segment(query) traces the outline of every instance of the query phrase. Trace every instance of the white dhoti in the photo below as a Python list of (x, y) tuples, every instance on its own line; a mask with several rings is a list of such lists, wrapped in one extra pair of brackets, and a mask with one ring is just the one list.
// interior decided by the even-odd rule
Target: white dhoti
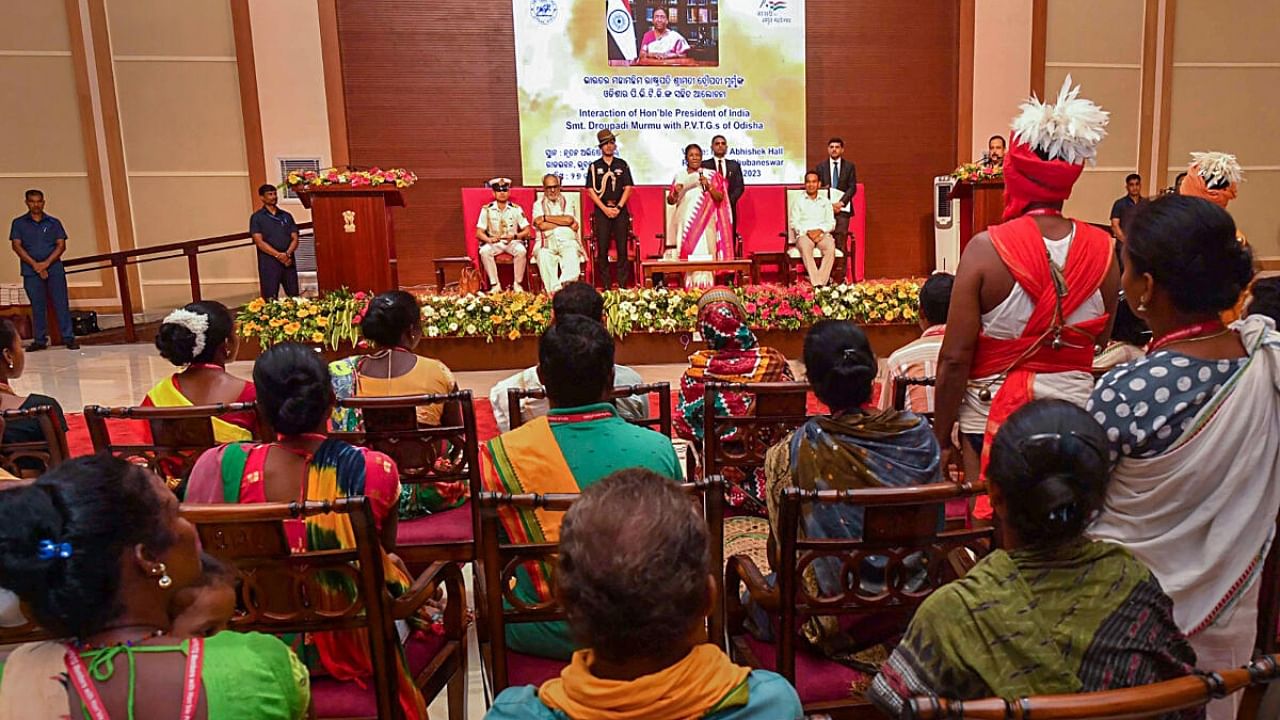
[(582, 254), (574, 232), (570, 228), (558, 227), (545, 233), (540, 246), (536, 251), (535, 259), (544, 288), (550, 293), (556, 292), (564, 285), (578, 280), (580, 276)]
[(512, 256), (514, 261), (514, 285), (520, 286), (525, 272), (527, 251), (524, 242), (519, 240), (485, 243), (480, 246), (478, 252), (490, 284), (494, 288), (500, 287), (498, 277), (496, 257), (502, 254), (508, 254)]

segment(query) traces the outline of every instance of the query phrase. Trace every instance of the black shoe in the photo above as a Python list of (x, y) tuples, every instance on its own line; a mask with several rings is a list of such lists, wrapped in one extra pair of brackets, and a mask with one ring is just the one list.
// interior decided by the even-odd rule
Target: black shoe
[(74, 351), (80, 349), (80, 345), (73, 339), (66, 343), (66, 349)]
[(26, 352), (35, 352), (47, 349), (48, 345), (46, 342), (38, 341), (34, 341), (25, 347)]

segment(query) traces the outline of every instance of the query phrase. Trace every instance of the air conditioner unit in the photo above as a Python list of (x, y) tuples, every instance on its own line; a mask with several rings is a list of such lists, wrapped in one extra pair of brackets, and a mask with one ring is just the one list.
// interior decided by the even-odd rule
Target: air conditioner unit
[[(285, 186), (285, 181), (289, 173), (294, 171), (301, 172), (305, 171), (320, 172), (320, 157), (278, 157), (280, 172), (280, 184)], [(280, 199), (286, 200), (298, 200), (297, 194), (286, 185)]]
[(956, 181), (949, 175), (935, 177), (933, 181), (934, 201), (935, 253), (935, 270), (954, 274), (959, 262), (960, 252), (959, 221), (959, 199), (952, 199), (950, 195)]

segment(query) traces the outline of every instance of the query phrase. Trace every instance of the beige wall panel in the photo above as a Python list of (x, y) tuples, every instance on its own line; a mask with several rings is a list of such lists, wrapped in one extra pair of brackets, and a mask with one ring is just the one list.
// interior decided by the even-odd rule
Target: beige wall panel
[(235, 52), (229, 0), (105, 0), (114, 55), (234, 56)]
[(1073, 188), (1072, 196), (1064, 205), (1064, 214), (1089, 222), (1108, 224), (1111, 205), (1118, 198), (1125, 194), (1124, 178), (1130, 171), (1112, 171), (1086, 170)]
[[(275, 0), (250, 4), (265, 164), (268, 182), (279, 183), (279, 157), (319, 157), (323, 167), (331, 163), (327, 108), (323, 74), (316, 71), (322, 65), (318, 7), (315, 0)], [(288, 209), (300, 223), (310, 219), (310, 212), (298, 203), (287, 203)], [(291, 29), (286, 33), (277, 32), (282, 26)]]
[(1280, 144), (1275, 140), (1280, 123), (1280, 68), (1182, 68), (1173, 71), (1169, 164), (1175, 166), (1189, 162), (1188, 152), (1195, 150), (1218, 150), (1235, 153), (1243, 165), (1280, 165)]
[[(249, 249), (240, 249), (201, 257), (201, 291), (203, 299), (216, 300), (229, 305), (238, 305), (259, 295), (253, 251)], [(155, 261), (143, 266), (142, 293), (147, 310), (160, 311), (181, 306), (192, 301), (185, 259)]]
[(182, 178), (130, 177), (130, 184), (135, 232), (139, 247), (143, 247), (247, 231), (249, 215), (253, 212), (245, 189), (246, 177)]
[(1241, 185), (1237, 199), (1230, 204), (1229, 209), (1239, 230), (1243, 232), (1258, 256), (1280, 256), (1280, 212), (1275, 199), (1280, 196), (1280, 171), (1246, 171), (1245, 182)]
[[(88, 180), (84, 178), (34, 178), (0, 178), (0, 218), (7, 234), (11, 219), (26, 212), (24, 201), (24, 190), (35, 188), (45, 192), (47, 212), (61, 221), (68, 235), (67, 257), (94, 255), (99, 253), (93, 218)], [(19, 261), (6, 242), (0, 254), (0, 283), (20, 282)], [(96, 274), (72, 277), (72, 281), (96, 284), (99, 280)]]
[[(39, 172), (85, 172), (86, 164), (72, 61), (71, 57), (30, 57), (10, 56), (0, 58), (0, 108), (4, 108), (3, 130), (0, 134), (0, 173)], [(18, 108), (38, 108), (38, 112), (18, 111)]]
[(150, 171), (246, 171), (246, 153), (235, 63), (175, 62), (127, 62), (115, 64), (115, 68), (126, 161), (129, 172)]
[(1176, 13), (1174, 55), (1174, 62), (1280, 62), (1280, 47), (1277, 43), (1277, 36), (1280, 32), (1280, 3), (1275, 0), (1177, 0)]
[(1018, 105), (1029, 95), (1030, 79), (1032, 0), (982, 0), (975, 4), (975, 28), (973, 98), (973, 156), (978, 159), (986, 149), (988, 138), (996, 133), (1008, 136), (1010, 120), (1015, 115)]
[(1135, 167), (1138, 160), (1141, 80), (1140, 71), (1136, 69), (1050, 67), (1046, 69), (1046, 92), (1050, 100), (1055, 99), (1066, 75), (1071, 74), (1074, 83), (1081, 86), (1081, 93), (1111, 113), (1107, 136), (1098, 147), (1097, 165)]
[(67, 27), (65, 3), (58, 0), (7, 0), (0, 3), (0, 49), (13, 50), (70, 51), (70, 37)]
[[(1144, 9), (1144, 0), (1048, 0), (1046, 62), (1141, 64)], [(1047, 83), (1045, 89), (1054, 88), (1053, 83)]]

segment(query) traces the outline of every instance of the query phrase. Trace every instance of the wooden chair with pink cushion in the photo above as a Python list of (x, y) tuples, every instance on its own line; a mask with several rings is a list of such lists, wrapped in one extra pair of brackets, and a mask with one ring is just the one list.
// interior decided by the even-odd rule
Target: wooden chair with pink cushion
[[(84, 418), (95, 452), (105, 452), (148, 468), (165, 479), (172, 490), (179, 488), (202, 453), (220, 444), (215, 439), (211, 418), (248, 413), (258, 413), (258, 422), (255, 428), (255, 440), (265, 443), (275, 438), (253, 402), (241, 403), (222, 403), (181, 407), (104, 407), (90, 404), (84, 408)], [(149, 427), (152, 440), (150, 444), (117, 442), (112, 435), (112, 421), (142, 421)]]
[[(770, 568), (759, 568), (750, 558), (740, 555), (729, 558), (726, 569), (725, 598), (731, 652), (737, 661), (780, 673), (795, 686), (807, 713), (843, 718), (878, 717), (868, 702), (851, 691), (873, 676), (829, 659), (805, 643), (799, 630), (806, 619), (813, 615), (837, 616), (842, 627), (856, 624), (858, 637), (888, 640), (901, 634), (917, 606), (937, 588), (954, 578), (947, 556), (956, 547), (966, 547), (979, 556), (989, 551), (992, 534), (990, 526), (946, 531), (942, 523), (946, 502), (976, 495), (982, 488), (947, 482), (924, 486), (836, 491), (807, 491), (792, 487), (784, 490), (779, 515), (774, 585), (764, 579)], [(816, 505), (855, 505), (864, 508), (863, 538), (857, 540), (807, 539), (801, 532), (801, 513)], [(838, 593), (816, 597), (807, 592), (801, 580), (802, 572), (814, 562), (835, 563), (843, 585)], [(745, 597), (767, 613), (776, 642), (763, 642), (747, 631)], [(863, 582), (864, 563), (871, 557), (884, 558), (883, 577)]]
[[(339, 407), (357, 409), (362, 417), (362, 429), (352, 432), (330, 432), (332, 437), (387, 454), (397, 464), (402, 485), (436, 485), (444, 497), (457, 492), (459, 487), (471, 499), (480, 489), (477, 430), (471, 390), (463, 390), (450, 393), (384, 397), (353, 397), (339, 400)], [(479, 525), (473, 502), (469, 500), (458, 507), (398, 523), (396, 553), (415, 571), (437, 561), (469, 562), (475, 558), (474, 540)], [(422, 426), (417, 421), (416, 408), (447, 403), (456, 405), (461, 424)]]
[[(507, 624), (564, 620), (564, 611), (554, 599), (530, 605), (520, 600), (514, 593), (515, 575), (520, 568), (533, 563), (549, 563), (549, 578), (553, 584), (558, 543), (518, 543), (502, 539), (498, 515), (501, 508), (563, 512), (569, 509), (578, 496), (574, 494), (509, 494), (484, 491), (479, 496), (481, 531), (474, 586), (481, 659), (487, 688), (493, 698), (509, 686), (538, 685), (557, 676), (568, 663), (517, 652), (507, 648), (505, 631)], [(711, 480), (681, 485), (698, 506), (708, 524), (712, 568), (723, 567), (723, 487), (718, 477)], [(709, 641), (724, 647), (723, 609), (718, 602), (707, 621)]]
[[(931, 697), (912, 698), (903, 714), (904, 720), (1129, 720), (1165, 717), (1183, 710), (1201, 707), (1211, 700), (1228, 696), (1245, 688), (1260, 692), (1270, 683), (1280, 677), (1280, 658), (1275, 655), (1261, 655), (1244, 667), (1200, 673), (1158, 683), (1124, 689), (1085, 693), (1025, 697), (1017, 699), (989, 698), (962, 701)], [(1258, 716), (1249, 714), (1242, 708), (1238, 720), (1253, 720)]]
[(66, 432), (51, 406), (45, 405), (31, 408), (7, 410), (0, 414), (0, 436), (8, 423), (31, 421), (37, 422), (43, 436), (42, 440), (6, 443), (0, 443), (0, 468), (18, 477), (32, 477), (37, 476), (70, 457)]
[[(396, 599), (386, 589), (378, 537), (368, 499), (361, 497), (325, 502), (218, 505), (183, 505), (182, 515), (196, 526), (204, 550), (235, 569), (239, 577), (237, 612), (230, 629), (283, 635), (341, 630), (366, 630), (373, 667), (371, 682), (362, 684), (313, 675), (310, 683), (314, 718), (402, 718), (395, 683), (400, 642), (396, 623), (416, 617), (421, 607), (443, 587), (448, 597), (441, 634), (426, 630), (413, 630), (403, 647), (408, 669), (427, 702), (447, 687), (450, 720), (466, 719), (466, 595), (461, 573), (456, 563), (436, 562), (414, 580), (409, 590)], [(290, 552), (284, 524), (328, 512), (347, 516), (357, 542), (354, 549), (307, 552)], [(342, 577), (356, 594), (345, 607), (323, 606), (315, 602), (314, 588)]]

